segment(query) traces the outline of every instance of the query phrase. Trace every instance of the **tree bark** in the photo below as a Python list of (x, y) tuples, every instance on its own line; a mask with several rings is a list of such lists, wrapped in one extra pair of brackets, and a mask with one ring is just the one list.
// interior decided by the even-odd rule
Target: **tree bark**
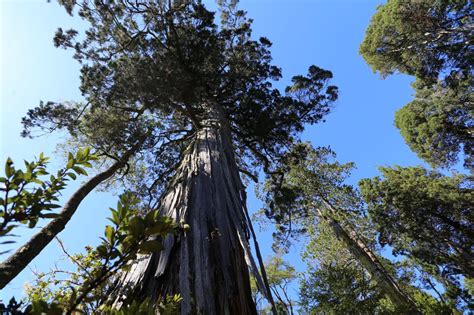
[(114, 304), (117, 308), (131, 300), (149, 298), (155, 303), (167, 295), (180, 294), (183, 299), (181, 303), (181, 314), (256, 314), (256, 307), (252, 298), (249, 277), (249, 267), (256, 268), (251, 256), (249, 244), (249, 223), (245, 214), (245, 190), (240, 178), (233, 151), (229, 128), (222, 117), (218, 113), (203, 121), (193, 141), (186, 150), (183, 159), (160, 204), (160, 214), (171, 217), (178, 225), (189, 224), (189, 229), (182, 228), (177, 234), (167, 236), (164, 242), (164, 249), (160, 252), (140, 257), (120, 279), (113, 295)]
[(20, 247), (4, 261), (0, 265), (0, 289), (2, 289), (22, 271), (64, 228), (76, 211), (83, 199), (95, 188), (104, 181), (112, 176), (116, 171), (124, 166), (132, 154), (138, 149), (139, 145), (126, 152), (122, 158), (114, 163), (106, 170), (94, 176), (84, 183), (71, 197), (66, 203), (56, 218), (52, 220), (36, 234), (25, 244)]
[[(318, 216), (324, 220), (332, 229), (338, 239), (344, 243), (349, 251), (375, 280), (382, 290), (395, 305), (401, 307), (406, 314), (421, 314), (418, 310), (415, 304), (408, 295), (405, 294), (396, 281), (387, 271), (370, 249), (359, 238), (356, 231), (349, 227), (344, 227), (335, 219), (331, 215), (325, 214), (319, 209), (317, 209)], [(331, 212), (334, 212), (333, 207), (326, 203), (331, 208)]]

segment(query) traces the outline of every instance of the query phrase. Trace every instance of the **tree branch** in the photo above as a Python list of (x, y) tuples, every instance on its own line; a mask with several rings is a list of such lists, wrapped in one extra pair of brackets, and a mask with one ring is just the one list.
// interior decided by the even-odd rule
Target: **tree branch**
[(36, 234), (25, 244), (0, 264), (0, 289), (2, 289), (20, 273), (54, 238), (57, 235), (61, 232), (74, 214), (82, 201), (89, 193), (105, 180), (109, 178), (118, 170), (124, 166), (132, 154), (136, 152), (143, 142), (142, 141), (124, 154), (122, 158), (114, 163), (106, 170), (98, 174), (91, 178), (86, 182), (72, 195), (56, 218), (51, 221)]

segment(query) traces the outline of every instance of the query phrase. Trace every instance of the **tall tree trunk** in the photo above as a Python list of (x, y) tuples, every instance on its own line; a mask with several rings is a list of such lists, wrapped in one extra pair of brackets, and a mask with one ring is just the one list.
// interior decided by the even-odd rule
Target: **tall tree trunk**
[(245, 193), (235, 160), (229, 130), (223, 118), (217, 114), (202, 122), (202, 126), (197, 132), (194, 140), (186, 150), (182, 162), (161, 201), (160, 208), (162, 215), (171, 216), (177, 224), (190, 224), (190, 229), (183, 229), (177, 234), (168, 236), (164, 241), (164, 250), (146, 257), (141, 257), (120, 280), (115, 303), (117, 307), (125, 298), (135, 298), (142, 299), (148, 297), (154, 302), (170, 294), (180, 294), (183, 299), (181, 306), (181, 314), (256, 314), (256, 308), (252, 299), (249, 277), (249, 266), (256, 268), (250, 254), (248, 221), (245, 212)]
[[(343, 242), (352, 255), (353, 255), (374, 279), (382, 290), (394, 304), (402, 308), (406, 314), (421, 314), (417, 309), (415, 304), (408, 295), (405, 294), (396, 281), (387, 271), (370, 249), (359, 238), (356, 231), (348, 227), (344, 227), (335, 219), (329, 214), (325, 214), (319, 209), (317, 209), (318, 216), (324, 220), (332, 229), (338, 239)], [(335, 210), (331, 205), (325, 202), (333, 213)]]

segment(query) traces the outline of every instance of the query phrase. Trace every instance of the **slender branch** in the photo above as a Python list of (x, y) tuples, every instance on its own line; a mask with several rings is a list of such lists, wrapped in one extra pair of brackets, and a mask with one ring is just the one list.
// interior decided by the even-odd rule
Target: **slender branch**
[(64, 243), (57, 237), (55, 237), (56, 240), (59, 244), (61, 249), (66, 256), (74, 263), (86, 273), (89, 275), (90, 275), (87, 269), (81, 262), (76, 259), (69, 253), (65, 247)]
[(238, 170), (239, 172), (244, 174), (254, 181), (256, 183), (258, 183), (258, 180), (257, 176), (253, 174), (249, 171), (243, 168), (238, 168)]
[(269, 284), (267, 275), (261, 254), (258, 242), (256, 236), (256, 234), (253, 228), (252, 222), (250, 218), (246, 207), (245, 206), (244, 212), (246, 219), (247, 219), (249, 228), (252, 235), (252, 237), (254, 244), (255, 250), (259, 264), (260, 269), (263, 280), (265, 286), (267, 299), (268, 300), (270, 304), (272, 309), (272, 314), (277, 315), (277, 312), (275, 304), (271, 293), (271, 289)]

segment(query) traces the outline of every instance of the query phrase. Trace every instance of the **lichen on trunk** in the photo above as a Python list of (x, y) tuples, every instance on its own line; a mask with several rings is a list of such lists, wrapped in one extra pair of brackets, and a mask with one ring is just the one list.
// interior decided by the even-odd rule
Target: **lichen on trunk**
[(147, 297), (155, 301), (172, 294), (180, 294), (183, 299), (181, 306), (181, 314), (256, 314), (256, 309), (252, 299), (249, 278), (249, 265), (253, 264), (248, 243), (249, 235), (248, 222), (245, 212), (245, 189), (241, 181), (234, 155), (229, 129), (220, 117), (203, 121), (192, 142), (186, 150), (182, 161), (161, 201), (160, 210), (162, 214), (173, 218), (176, 223), (190, 225), (189, 229), (183, 228), (177, 234), (168, 236), (164, 241), (164, 250), (146, 257), (141, 257), (121, 279), (116, 294), (115, 306), (119, 306), (125, 297), (143, 299)]

